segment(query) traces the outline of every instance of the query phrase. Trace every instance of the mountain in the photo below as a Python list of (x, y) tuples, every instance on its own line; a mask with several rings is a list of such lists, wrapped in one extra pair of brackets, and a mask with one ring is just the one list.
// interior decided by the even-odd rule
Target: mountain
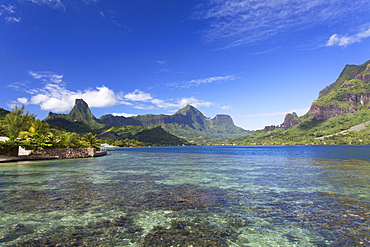
[(347, 65), (342, 72), (336, 82), (335, 82), (320, 92), (319, 97), (316, 101), (314, 101), (308, 113), (311, 120), (323, 121), (335, 117), (344, 115), (350, 113), (356, 113), (360, 111), (369, 109), (370, 97), (370, 59), (369, 61), (359, 66), (353, 65)]
[(323, 97), (327, 95), (331, 92), (341, 87), (345, 81), (347, 81), (353, 79), (362, 72), (365, 71), (368, 66), (370, 62), (370, 60), (361, 65), (346, 65), (342, 72), (340, 74), (337, 80), (333, 83), (326, 87), (322, 90), (319, 93), (319, 98)]
[(120, 126), (130, 125), (133, 126), (142, 126), (141, 122), (133, 118), (129, 118), (122, 116), (114, 116), (110, 114), (109, 114), (101, 116), (98, 120), (98, 122), (107, 126), (107, 127)]
[(5, 118), (5, 116), (9, 113), (11, 112), (2, 108), (0, 108), (0, 120), (6, 119)]
[(185, 140), (166, 132), (163, 128), (159, 126), (151, 128), (145, 128), (141, 126), (135, 126), (127, 125), (129, 126), (112, 127), (105, 131), (97, 135), (99, 139), (100, 138), (105, 138), (115, 140), (119, 139), (122, 140), (127, 138), (130, 139), (134, 139), (139, 141), (148, 145), (164, 145), (169, 146), (167, 145), (176, 146), (180, 145), (189, 144)]
[(209, 118), (203, 115), (204, 114), (191, 105), (188, 105), (171, 115), (164, 115), (166, 114), (156, 115), (150, 114), (131, 117), (127, 118), (110, 115), (105, 115), (98, 119), (99, 122), (104, 124), (109, 127), (115, 126), (132, 125), (147, 127), (161, 126), (165, 130), (170, 133), (185, 139), (188, 141), (198, 143), (223, 141), (245, 135), (250, 132), (234, 125), (232, 118), (229, 116), (220, 114), (213, 118)]
[(47, 118), (43, 120), (51, 125), (63, 128), (70, 131), (80, 132), (84, 133), (91, 132), (96, 132), (96, 130), (100, 130), (106, 127), (105, 125), (98, 122), (96, 118), (92, 113), (87, 103), (81, 99), (76, 99), (75, 104), (71, 111), (67, 114), (60, 114), (49, 112)]
[(267, 126), (262, 130), (257, 131), (249, 136), (236, 139), (235, 142), (241, 144), (346, 144), (370, 144), (370, 125), (366, 124), (370, 119), (370, 60), (361, 65), (346, 65), (336, 81), (320, 91), (318, 99), (313, 102), (308, 112), (303, 116), (299, 117), (295, 114), (287, 114), (282, 124), (277, 126)]
[(300, 118), (298, 116), (295, 112), (291, 113), (286, 114), (285, 118), (282, 124), (278, 125), (265, 126), (264, 131), (264, 132), (273, 131), (273, 130), (281, 128), (286, 130), (292, 127), (293, 127), (301, 122)]
[[(156, 115), (150, 114), (131, 117), (114, 116), (109, 114), (103, 116), (98, 119), (92, 114), (86, 102), (81, 99), (76, 99), (73, 109), (67, 114), (59, 114), (50, 112), (44, 121), (52, 125), (71, 131), (81, 133), (94, 132), (92, 133), (100, 134), (104, 137), (114, 139), (124, 137), (112, 131), (105, 131), (111, 127), (134, 126), (142, 127), (145, 134), (144, 128), (149, 128), (149, 132), (161, 132), (162, 130), (169, 133), (177, 138), (179, 137), (188, 141), (199, 143), (200, 142), (217, 142), (239, 137), (250, 133), (239, 127), (235, 126), (231, 117), (227, 115), (217, 115), (213, 118), (209, 118), (203, 115), (199, 110), (189, 104), (172, 115)], [(163, 142), (168, 143), (178, 143), (182, 144), (182, 141), (177, 140), (173, 140), (168, 136), (163, 134)], [(150, 143), (146, 140), (143, 140), (135, 138), (140, 141)], [(159, 126), (161, 129), (154, 129)], [(157, 136), (153, 134), (152, 137)]]

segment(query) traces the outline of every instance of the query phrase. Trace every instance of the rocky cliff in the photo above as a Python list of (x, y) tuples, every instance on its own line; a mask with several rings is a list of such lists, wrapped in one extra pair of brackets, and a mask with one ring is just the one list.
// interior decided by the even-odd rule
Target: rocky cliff
[(265, 126), (264, 131), (265, 132), (273, 131), (274, 130), (280, 128), (285, 130), (299, 124), (301, 121), (298, 116), (295, 112), (291, 113), (287, 113), (282, 124), (278, 125)]
[(370, 60), (364, 64), (359, 66), (353, 65), (347, 65), (342, 72), (336, 82), (321, 91), (318, 99), (314, 101), (308, 113), (310, 120), (317, 121), (323, 121), (335, 117), (350, 113), (356, 113), (363, 110), (369, 109), (370, 97)]
[(369, 69), (370, 60), (361, 65), (346, 65), (342, 72), (340, 74), (337, 80), (333, 83), (326, 87), (322, 90), (319, 93), (319, 98), (323, 97), (327, 95), (334, 90), (340, 88), (345, 82), (353, 79), (362, 72), (363, 72), (368, 69)]
[(229, 115), (221, 114), (219, 114), (217, 115), (209, 121), (211, 121), (211, 123), (216, 124), (233, 125), (234, 125), (234, 123), (232, 119)]

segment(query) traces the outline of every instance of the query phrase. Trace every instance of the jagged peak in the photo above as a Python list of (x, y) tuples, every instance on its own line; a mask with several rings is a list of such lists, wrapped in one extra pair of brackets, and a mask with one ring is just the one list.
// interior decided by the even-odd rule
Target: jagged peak
[[(344, 84), (349, 80), (355, 79), (357, 75), (358, 75), (370, 68), (369, 66), (370, 64), (370, 60), (368, 60), (368, 61), (361, 65), (346, 65), (340, 74), (337, 80), (319, 92), (319, 99), (327, 95), (334, 90), (341, 87)], [(362, 76), (361, 78), (357, 78), (363, 80)]]
[(88, 104), (82, 99), (75, 99), (75, 106), (79, 108), (85, 108), (83, 109), (89, 108)]
[(230, 116), (226, 114), (218, 114), (213, 118), (211, 120), (212, 122), (217, 123), (231, 124), (234, 125), (234, 123), (231, 117), (232, 116)]
[(189, 104), (187, 105), (181, 109), (176, 112), (175, 114), (180, 114), (184, 115), (193, 114), (198, 114), (203, 115), (198, 109), (193, 106)]

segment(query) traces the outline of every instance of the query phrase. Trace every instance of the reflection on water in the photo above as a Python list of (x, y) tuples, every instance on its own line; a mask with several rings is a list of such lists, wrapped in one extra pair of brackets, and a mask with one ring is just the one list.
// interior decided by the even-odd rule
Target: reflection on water
[(0, 164), (0, 246), (365, 246), (370, 245), (370, 190), (369, 186), (370, 168), (367, 155), (370, 147), (314, 147), (310, 146), (288, 147), (255, 147), (233, 146), (229, 147), (178, 147), (122, 149), (103, 157), (73, 160), (59, 160)]

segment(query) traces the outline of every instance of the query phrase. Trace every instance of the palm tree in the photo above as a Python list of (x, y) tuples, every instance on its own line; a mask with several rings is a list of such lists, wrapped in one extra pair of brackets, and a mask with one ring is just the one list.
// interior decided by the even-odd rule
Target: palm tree
[(61, 135), (60, 136), (60, 140), (59, 144), (61, 147), (70, 148), (77, 148), (81, 147), (81, 144), (80, 137), (77, 133), (71, 132), (66, 132)]
[(83, 136), (83, 140), (87, 142), (90, 148), (91, 147), (96, 147), (97, 145), (97, 140), (96, 135), (94, 135), (94, 134), (90, 132), (88, 133)]
[(6, 115), (4, 120), (3, 123), (4, 132), (12, 139), (14, 139), (18, 137), (20, 132), (28, 130), (31, 125), (32, 121), (36, 118), (34, 114), (29, 114), (29, 112), (24, 113), (24, 105), (22, 105), (19, 109), (16, 105), (11, 112)]
[(31, 125), (28, 130), (29, 131), (21, 131), (18, 136), (23, 139), (29, 144), (32, 149), (40, 149), (49, 148), (53, 146), (54, 146), (55, 142), (53, 133), (50, 131), (49, 124), (46, 123), (36, 119), (32, 121)]

